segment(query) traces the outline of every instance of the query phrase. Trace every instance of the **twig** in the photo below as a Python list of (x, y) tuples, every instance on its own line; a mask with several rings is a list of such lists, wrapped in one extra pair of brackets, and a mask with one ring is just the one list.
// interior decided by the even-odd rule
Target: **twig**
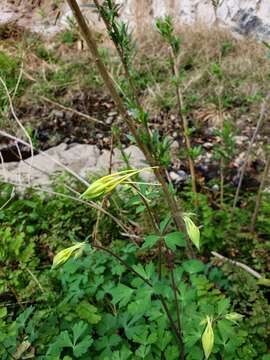
[(211, 253), (213, 256), (218, 258), (222, 260), (230, 263), (236, 266), (241, 268), (250, 274), (258, 279), (262, 278), (262, 276), (257, 272), (248, 266), (238, 261), (235, 261), (225, 257), (222, 255), (214, 251), (211, 252)]
[(93, 117), (89, 115), (83, 113), (79, 111), (69, 107), (63, 105), (48, 98), (44, 96), (40, 96), (41, 99), (62, 109), (73, 113), (81, 117), (96, 123), (104, 125), (104, 122)]
[(12, 96), (12, 100), (14, 100), (16, 96), (22, 77), (23, 73), (23, 63), (21, 63), (21, 66), (19, 75), (14, 91)]
[(33, 279), (34, 281), (38, 286), (42, 293), (45, 293), (45, 291), (35, 275), (34, 275), (30, 269), (26, 268), (26, 270)]
[(15, 194), (15, 189), (13, 186), (12, 191), (8, 200), (0, 207), (0, 211), (4, 209), (9, 203), (13, 198)]
[(18, 180), (21, 184), (22, 181), (21, 180), (21, 163), (23, 159), (22, 156), (19, 146), (17, 141), (16, 140), (15, 144), (19, 157), (20, 161), (18, 165)]
[(253, 145), (255, 141), (259, 131), (263, 123), (263, 121), (265, 117), (268, 105), (268, 102), (270, 98), (270, 93), (268, 93), (261, 107), (260, 116), (256, 127), (251, 140), (248, 147), (242, 168), (241, 168), (239, 181), (234, 199), (233, 205), (233, 209), (235, 209), (237, 204), (242, 184), (245, 172), (248, 162), (252, 149)]
[[(13, 116), (16, 122), (21, 129), (25, 135), (29, 142), (28, 146), (30, 147), (31, 155), (31, 163), (33, 160), (34, 154), (33, 145), (31, 137), (28, 133), (25, 128), (20, 121), (17, 116), (14, 108), (12, 99), (10, 95), (7, 87), (5, 82), (0, 75), (0, 81), (4, 89), (9, 102), (10, 109)], [(31, 172), (29, 172), (29, 184), (31, 181)]]
[(260, 185), (256, 199), (256, 202), (254, 211), (252, 217), (250, 231), (254, 233), (257, 218), (259, 211), (260, 208), (262, 195), (266, 180), (270, 170), (270, 153), (269, 153), (267, 158), (264, 170), (261, 181)]
[(0, 150), (0, 155), (1, 165), (3, 169), (3, 172), (5, 181), (7, 181), (8, 177), (7, 176), (7, 172), (6, 170), (4, 161), (3, 156), (1, 151)]
[[(58, 165), (81, 182), (86, 186), (89, 187), (90, 185), (86, 180), (79, 175), (77, 174), (71, 169), (59, 161), (55, 159), (47, 153), (43, 151), (35, 149), (38, 153), (43, 155), (45, 156)], [(28, 143), (14, 136), (9, 134), (4, 131), (0, 130), (0, 135), (1, 135), (10, 139), (18, 142), (26, 146), (31, 148), (31, 145)], [(29, 165), (32, 166), (32, 164)]]
[[(181, 122), (185, 143), (187, 154), (192, 183), (192, 190), (195, 194), (197, 194), (196, 177), (194, 162), (192, 158), (191, 152), (192, 148), (189, 133), (188, 123), (185, 115), (183, 111), (183, 98), (181, 90), (179, 85), (176, 82), (175, 87), (177, 99), (178, 111), (178, 115)], [(170, 53), (172, 65), (172, 74), (179, 82), (179, 71), (177, 66), (176, 65), (176, 57), (174, 53), (173, 49), (171, 49), (171, 55)], [(198, 204), (198, 200), (197, 195), (196, 195), (195, 199), (195, 204), (197, 205)]]
[[(120, 228), (126, 232), (130, 230), (119, 220), (107, 211), (100, 206), (98, 205), (94, 202), (90, 201), (86, 201), (76, 197), (62, 193), (60, 193), (44, 187), (31, 186), (30, 188), (34, 190), (47, 193), (53, 195), (59, 196), (73, 200), (78, 202), (79, 203), (87, 205), (93, 208), (98, 211), (102, 212), (112, 219)], [(12, 182), (9, 181), (8, 184), (13, 185), (18, 187), (29, 188), (29, 185)]]

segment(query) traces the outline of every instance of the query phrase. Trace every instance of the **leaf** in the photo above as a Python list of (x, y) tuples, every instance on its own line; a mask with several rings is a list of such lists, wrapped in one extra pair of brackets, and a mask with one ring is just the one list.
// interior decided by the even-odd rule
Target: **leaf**
[(73, 339), (74, 345), (80, 337), (87, 329), (87, 325), (82, 321), (81, 321), (77, 323), (72, 327), (73, 335)]
[(226, 341), (230, 338), (231, 334), (233, 334), (233, 329), (232, 325), (229, 320), (220, 320), (219, 322), (218, 320), (217, 326), (220, 334), (223, 340)]
[(88, 349), (89, 349), (93, 342), (93, 340), (91, 336), (90, 335), (86, 335), (83, 339), (82, 341), (75, 345), (74, 349), (73, 347), (73, 352), (74, 356), (78, 358), (79, 357), (86, 353)]
[(125, 360), (129, 359), (132, 354), (132, 353), (129, 348), (128, 349), (125, 345), (123, 346), (122, 347), (120, 351), (117, 351), (113, 352), (112, 360)]
[(205, 267), (205, 266), (201, 261), (194, 259), (190, 260), (188, 260), (183, 263), (183, 267), (185, 271), (191, 274), (194, 273), (198, 273), (204, 271)]
[(58, 337), (56, 343), (57, 341), (57, 346), (60, 348), (69, 347), (73, 348), (73, 344), (71, 340), (67, 331), (62, 331)]
[(111, 290), (110, 289), (110, 294), (111, 294), (113, 298), (112, 302), (115, 304), (119, 303), (120, 308), (121, 307), (127, 305), (134, 291), (135, 290), (123, 284), (119, 284), (117, 287)]
[(152, 346), (149, 346), (141, 345), (136, 351), (135, 353), (138, 357), (143, 359), (147, 357), (146, 356), (150, 353), (151, 347)]
[(165, 359), (168, 360), (174, 360), (179, 359), (179, 352), (178, 348), (174, 345), (172, 346), (168, 346), (165, 352)]
[(164, 233), (164, 232), (171, 221), (171, 215), (168, 215), (162, 222), (161, 220), (160, 227), (160, 232), (163, 233)]
[(7, 308), (6, 307), (2, 307), (1, 309), (0, 307), (0, 319), (5, 317), (7, 314)]
[(21, 314), (17, 317), (16, 322), (16, 326), (17, 330), (24, 328), (27, 321), (33, 312), (34, 311), (34, 307), (32, 306), (30, 306)]
[(226, 314), (230, 306), (230, 302), (227, 298), (223, 299), (218, 302), (218, 306), (217, 310), (219, 315), (223, 315)]
[(149, 248), (153, 247), (160, 239), (160, 237), (156, 235), (150, 235), (146, 237), (144, 243), (142, 247), (142, 249)]
[(168, 248), (174, 251), (175, 251), (177, 246), (181, 247), (185, 247), (186, 246), (186, 242), (184, 238), (184, 234), (180, 232), (174, 232), (169, 234), (164, 237), (165, 242)]
[(86, 321), (90, 324), (96, 324), (101, 320), (101, 316), (97, 314), (98, 309), (94, 306), (90, 304), (85, 300), (84, 300), (78, 304), (75, 309), (76, 312), (80, 318), (81, 319)]
[(148, 275), (145, 270), (142, 264), (137, 264), (139, 265), (133, 265), (132, 267), (134, 270), (135, 271), (144, 278), (147, 279), (149, 278)]
[(170, 343), (172, 339), (172, 335), (169, 331), (165, 331), (162, 336), (159, 340), (156, 345), (158, 346), (161, 351), (164, 351), (168, 345)]

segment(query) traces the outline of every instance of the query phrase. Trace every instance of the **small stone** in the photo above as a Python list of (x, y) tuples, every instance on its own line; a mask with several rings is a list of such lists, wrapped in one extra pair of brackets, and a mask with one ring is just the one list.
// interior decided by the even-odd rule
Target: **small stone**
[(237, 145), (239, 146), (248, 141), (249, 141), (249, 138), (247, 136), (241, 135), (243, 136), (234, 136), (234, 140), (236, 144)]
[(67, 121), (71, 121), (73, 118), (74, 114), (71, 112), (69, 111), (65, 113), (65, 117)]
[(171, 151), (178, 151), (179, 149), (179, 145), (178, 141), (174, 140), (176, 141), (173, 141), (170, 147), (171, 149)]
[(115, 111), (110, 111), (108, 114), (109, 117), (113, 117), (118, 115), (119, 114)]
[(214, 192), (218, 192), (219, 190), (219, 185), (218, 184), (214, 184), (212, 187), (212, 189)]
[(207, 127), (205, 132), (207, 136), (211, 136), (215, 135), (216, 131), (216, 128), (214, 127)]
[(174, 171), (170, 171), (169, 175), (170, 175), (171, 180), (176, 184), (182, 183), (186, 181), (188, 177), (187, 173), (185, 171), (181, 170), (180, 170), (176, 172)]
[(203, 146), (205, 149), (209, 149), (213, 148), (213, 144), (209, 142), (207, 142), (203, 144)]
[(62, 119), (66, 116), (65, 115), (64, 111), (57, 110), (53, 110), (52, 113), (53, 116), (58, 119)]
[(107, 125), (111, 125), (113, 121), (113, 117), (111, 116), (109, 116), (105, 121), (105, 122)]

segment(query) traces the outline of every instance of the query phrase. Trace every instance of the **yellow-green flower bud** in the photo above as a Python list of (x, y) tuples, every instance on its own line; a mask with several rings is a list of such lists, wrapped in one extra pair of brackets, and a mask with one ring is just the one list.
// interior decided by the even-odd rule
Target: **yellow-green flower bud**
[(114, 190), (117, 186), (121, 184), (123, 185), (131, 183), (128, 180), (133, 176), (143, 171), (145, 171), (153, 168), (142, 168), (144, 169), (136, 170), (126, 170), (122, 171), (102, 177), (97, 180), (91, 184), (88, 188), (80, 197), (85, 198), (89, 200), (93, 200), (105, 195), (110, 192)]
[(208, 315), (206, 319), (207, 320), (207, 324), (204, 332), (202, 336), (202, 344), (206, 360), (208, 359), (212, 351), (214, 343), (214, 334), (212, 326), (212, 320)]
[(55, 268), (59, 266), (64, 264), (69, 258), (75, 254), (75, 256), (79, 256), (81, 253), (86, 243), (84, 242), (82, 242), (67, 248), (61, 251), (57, 254), (55, 256), (53, 260), (53, 263), (52, 268)]
[(226, 315), (225, 314), (225, 319), (229, 320), (230, 321), (235, 322), (240, 321), (243, 317), (244, 316), (235, 312), (231, 312), (233, 313), (230, 313)]
[(194, 223), (189, 216), (185, 215), (184, 214), (183, 219), (185, 223), (187, 232), (189, 237), (192, 242), (196, 247), (199, 251), (200, 247), (200, 231), (199, 229)]

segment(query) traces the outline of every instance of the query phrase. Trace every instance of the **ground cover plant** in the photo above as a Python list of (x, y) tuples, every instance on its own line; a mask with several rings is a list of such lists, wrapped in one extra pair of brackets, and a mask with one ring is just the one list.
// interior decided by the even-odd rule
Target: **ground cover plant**
[[(235, 50), (234, 39), (226, 42), (215, 36), (218, 47), (216, 61), (206, 61), (207, 69), (189, 77), (188, 71), (195, 66), (193, 58), (186, 58), (185, 50), (170, 18), (158, 19), (156, 26), (157, 35), (163, 45), (164, 61), (153, 65), (151, 76), (145, 74), (144, 51), (140, 64), (135, 57), (136, 46), (128, 28), (119, 17), (119, 7), (112, 1), (94, 2), (115, 47), (118, 60), (109, 61), (108, 53), (97, 49), (98, 37), (88, 27), (76, 1), (68, 0), (79, 29), (97, 64), (97, 69), (89, 71), (86, 64), (67, 64), (40, 44), (29, 44), (45, 62), (56, 66), (57, 71), (48, 71), (43, 79), (35, 78), (27, 72), (25, 76), (32, 83), (24, 93), (33, 94), (34, 90), (44, 101), (53, 105), (58, 95), (63, 100), (81, 71), (89, 74), (94, 87), (101, 86), (102, 80), (107, 88), (107, 95), (100, 103), (110, 109), (115, 105), (122, 125), (122, 133), (113, 128), (113, 136), (121, 149), (126, 143), (136, 143), (144, 154), (149, 166), (142, 169), (132, 169), (126, 157), (126, 168), (103, 176), (82, 181), (79, 176), (65, 176), (55, 182), (53, 189), (26, 190), (23, 195), (14, 195), (13, 184), (1, 184), (1, 264), (0, 353), (3, 359), (111, 359), (269, 359), (269, 353), (269, 245), (269, 195), (263, 192), (267, 182), (268, 165), (261, 164), (263, 189), (248, 167), (247, 172), (254, 184), (242, 182), (239, 194), (235, 195), (241, 173), (247, 164), (235, 172), (231, 163), (236, 153), (236, 127), (229, 114), (237, 103), (233, 89), (236, 80), (241, 83), (241, 72), (234, 76), (223, 70), (223, 58)], [(175, 109), (178, 136), (182, 145), (178, 155), (192, 178), (183, 185), (172, 178), (175, 165), (171, 160), (172, 137), (166, 135), (167, 130), (152, 123), (148, 107), (155, 113), (158, 105), (169, 119)], [(202, 146), (193, 140), (200, 132), (201, 125), (189, 119), (191, 109), (200, 97), (211, 104), (203, 114), (196, 108), (197, 118), (213, 127), (209, 136), (218, 140), (210, 144), (213, 149), (209, 167), (205, 169), (202, 165)], [(260, 92), (250, 97), (237, 92), (237, 96), (242, 97), (235, 116), (250, 111), (250, 107), (257, 106), (261, 123), (267, 116), (267, 82), (265, 78)], [(70, 47), (79, 36), (77, 27), (60, 36), (60, 41)], [(190, 90), (186, 78), (191, 83), (199, 81), (214, 89), (207, 98), (198, 85)], [(26, 130), (37, 150), (42, 146), (34, 127)], [(17, 85), (9, 69), (4, 80), (10, 92)], [(7, 122), (9, 98), (4, 90), (2, 116)], [(139, 176), (145, 172), (154, 172), (154, 182), (144, 183)], [(149, 88), (166, 84), (160, 91), (149, 97)], [(229, 257), (219, 260), (210, 253), (215, 250)], [(267, 125), (263, 129), (262, 146), (267, 142)], [(71, 104), (62, 104), (62, 109), (72, 112)], [(268, 69), (265, 47), (260, 56), (265, 56), (264, 67)], [(267, 159), (267, 146), (260, 149)], [(253, 74), (255, 84), (260, 74)], [(78, 116), (88, 115), (79, 109)], [(96, 131), (92, 122), (91, 131)], [(6, 80), (11, 76), (13, 83)]]

